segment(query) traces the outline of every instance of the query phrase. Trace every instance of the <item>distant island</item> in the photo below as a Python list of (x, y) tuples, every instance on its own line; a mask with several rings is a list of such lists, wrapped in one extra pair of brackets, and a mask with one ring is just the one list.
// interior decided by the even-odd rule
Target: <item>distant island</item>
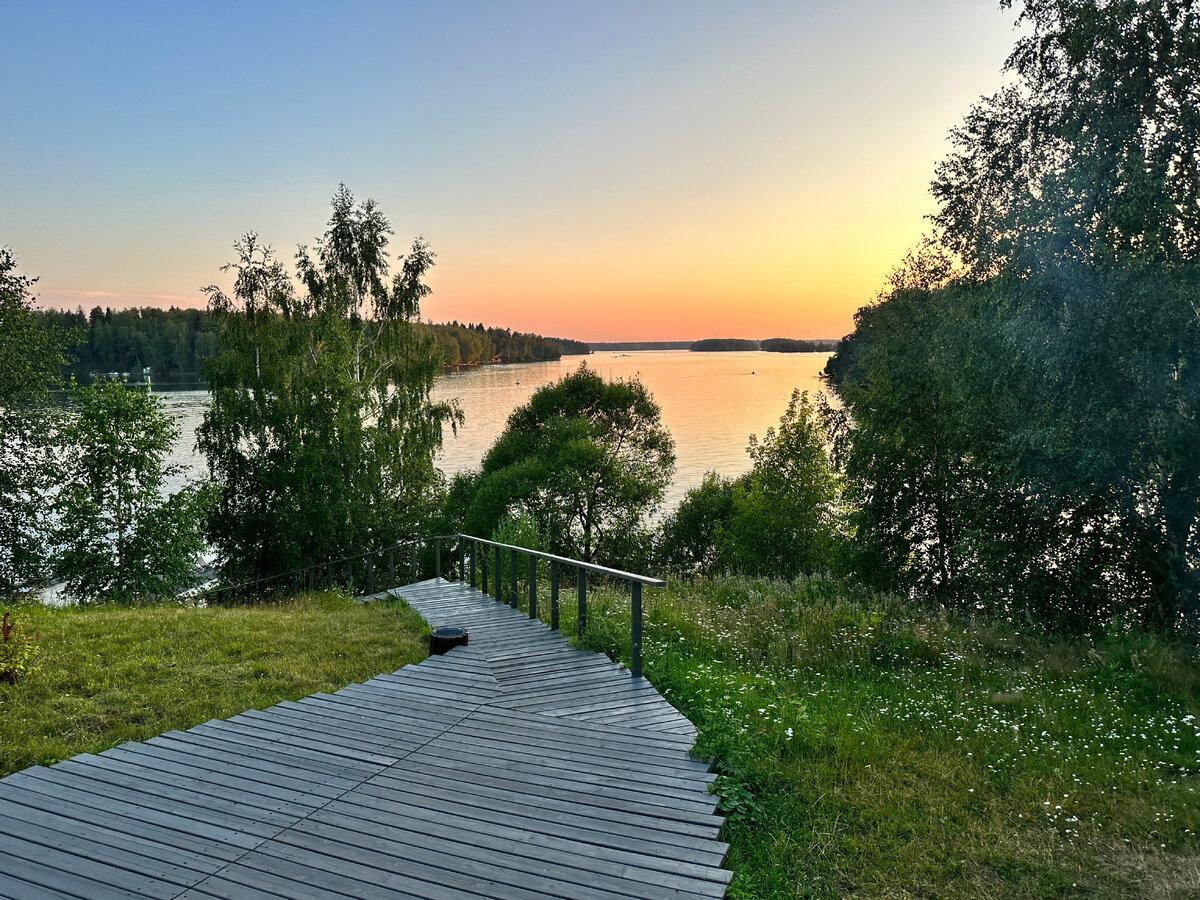
[(782, 338), (773, 338), (760, 341), (728, 338), (714, 338), (691, 342), (689, 349), (696, 352), (760, 351), (789, 353), (812, 352), (833, 352), (838, 346), (838, 340), (805, 340)]
[(806, 339), (772, 338), (759, 341), (746, 339), (715, 338), (696, 341), (644, 341), (590, 342), (591, 351), (631, 351), (686, 350), (701, 352), (739, 351), (794, 352), (834, 352), (839, 342), (835, 339)]
[(472, 324), (455, 322), (438, 324), (424, 323), (417, 326), (418, 333), (430, 335), (437, 344), (442, 354), (443, 365), (447, 368), (492, 363), (530, 362), (556, 360), (565, 355), (588, 355), (592, 350), (587, 343), (569, 339), (544, 337), (538, 334), (515, 332), (505, 328), (485, 327), (482, 323)]
[(692, 341), (657, 341), (653, 342), (639, 341), (626, 341), (622, 342), (590, 342), (590, 346), (593, 351), (641, 351), (664, 350), (689, 350), (692, 345)]

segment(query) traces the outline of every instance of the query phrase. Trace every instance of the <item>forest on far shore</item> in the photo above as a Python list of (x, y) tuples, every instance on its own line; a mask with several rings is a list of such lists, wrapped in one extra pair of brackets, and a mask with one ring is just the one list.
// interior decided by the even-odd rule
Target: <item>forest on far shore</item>
[[(147, 367), (153, 376), (172, 378), (201, 373), (204, 361), (219, 351), (217, 332), (206, 309), (141, 307), (122, 310), (95, 308), (87, 314), (80, 308), (74, 311), (42, 310), (34, 311), (44, 328), (61, 329), (72, 336), (68, 348), (69, 362), (63, 374), (86, 382), (93, 373), (128, 373), (140, 375)], [(418, 332), (429, 335), (437, 343), (445, 366), (491, 362), (527, 362), (558, 359), (563, 355), (586, 354), (591, 351), (586, 343), (476, 324), (464, 325), (454, 322), (443, 324), (418, 324)]]

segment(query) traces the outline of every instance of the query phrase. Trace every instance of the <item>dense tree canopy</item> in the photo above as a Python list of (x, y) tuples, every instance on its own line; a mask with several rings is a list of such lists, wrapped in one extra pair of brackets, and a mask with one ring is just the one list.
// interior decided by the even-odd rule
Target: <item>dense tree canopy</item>
[(489, 537), (503, 520), (527, 517), (535, 523), (545, 545), (556, 552), (589, 561), (625, 562), (631, 550), (631, 539), (640, 534), (646, 515), (661, 503), (674, 468), (673, 440), (661, 423), (659, 407), (637, 379), (608, 382), (582, 364), (577, 371), (535, 392), (528, 403), (511, 413), (506, 428), (486, 456), (479, 471), (458, 476), (452, 486), (447, 505), (452, 521), (468, 533)]
[(430, 402), (429, 391), (441, 366), (433, 342), (415, 334), (421, 301), (430, 291), (422, 280), (434, 261), (429, 247), (418, 237), (389, 280), (388, 243), (391, 227), (373, 200), (358, 204), (343, 185), (334, 196), (328, 228), (312, 249), (301, 247), (296, 254), (300, 292), (270, 250), (253, 233), (238, 241), (234, 297), (209, 287), (210, 312), (219, 324), (221, 352), (204, 367), (213, 400), (198, 434), (219, 494), (208, 524), (209, 539), (221, 552), (228, 573), (240, 577), (260, 577), (398, 541), (423, 531), (439, 479), (432, 460), (441, 443), (443, 423), (458, 421), (458, 412), (449, 405)]
[(57, 554), (53, 567), (55, 575), (65, 582), (67, 596), (80, 602), (120, 602), (172, 596), (189, 585), (203, 544), (202, 527), (207, 492), (194, 484), (166, 496), (166, 479), (179, 474), (181, 467), (165, 465), (165, 459), (179, 433), (179, 428), (160, 407), (160, 400), (145, 387), (127, 388), (123, 383), (112, 381), (89, 387), (73, 387), (74, 410), (63, 433), (64, 460), (61, 487), (55, 501)]
[(1027, 0), (1021, 15), (1027, 30), (1007, 63), (1014, 83), (976, 105), (952, 137), (954, 150), (938, 168), (933, 191), (940, 204), (935, 244), (912, 258), (877, 306), (859, 311), (856, 330), (829, 365), (840, 394), (853, 413), (840, 448), (860, 495), (859, 533), (872, 558), (864, 567), (964, 603), (1023, 607), (1060, 628), (1081, 629), (1119, 618), (1161, 628), (1197, 621), (1200, 491), (1200, 191), (1200, 11), (1194, 3), (1135, 0)]
[(49, 386), (58, 383), (65, 360), (64, 348), (69, 335), (41, 319), (32, 308), (34, 279), (17, 272), (15, 255), (10, 248), (0, 246), (0, 595), (7, 595), (35, 583), (45, 571), (48, 550), (44, 533), (46, 502), (56, 480), (56, 460), (53, 452), (57, 415), (47, 403)]
[(50, 386), (60, 383), (61, 370), (66, 361), (64, 349), (69, 335), (41, 319), (32, 308), (35, 279), (17, 272), (16, 258), (11, 248), (0, 246), (0, 408), (10, 409), (29, 402), (44, 399)]
[(144, 307), (120, 310), (95, 307), (86, 316), (81, 309), (75, 312), (44, 311), (40, 314), (61, 327), (68, 327), (78, 336), (69, 349), (74, 360), (70, 366), (71, 373), (81, 380), (95, 373), (127, 372), (140, 375), (144, 368), (149, 368), (155, 377), (189, 375), (194, 378), (200, 371), (205, 360), (217, 353), (217, 336), (204, 309), (193, 309)]

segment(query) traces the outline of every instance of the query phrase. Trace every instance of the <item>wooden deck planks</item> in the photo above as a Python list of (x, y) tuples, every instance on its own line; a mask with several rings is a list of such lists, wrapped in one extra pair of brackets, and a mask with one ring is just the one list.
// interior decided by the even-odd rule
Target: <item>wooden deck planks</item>
[(397, 592), (433, 625), (454, 624), (469, 629), (470, 645), (330, 694), (320, 694), (66, 761), (49, 769), (35, 766), (0, 781), (0, 899), (150, 897), (177, 900), (321, 898), (544, 900), (696, 900), (723, 897), (729, 880), (707, 764), (688, 755), (696, 730), (649, 685), (600, 655), (574, 648), (542, 624), (463, 585), (436, 579)]

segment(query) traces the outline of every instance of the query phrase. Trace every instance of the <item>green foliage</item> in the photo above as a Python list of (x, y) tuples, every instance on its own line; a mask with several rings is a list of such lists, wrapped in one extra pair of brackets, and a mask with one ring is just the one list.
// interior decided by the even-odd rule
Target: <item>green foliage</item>
[(709, 472), (700, 486), (689, 491), (677, 509), (664, 521), (658, 546), (659, 556), (671, 570), (684, 574), (730, 571), (778, 577), (833, 570), (839, 563), (842, 519), (840, 483), (830, 461), (826, 445), (826, 432), (808, 395), (795, 390), (777, 428), (769, 428), (761, 442), (752, 434), (748, 450), (754, 465), (749, 473), (731, 482)]
[(732, 518), (735, 481), (720, 477), (716, 472), (707, 472), (699, 486), (688, 490), (680, 503), (662, 523), (657, 550), (662, 563), (672, 571), (684, 575), (717, 573), (725, 564), (716, 548), (717, 529)]
[(516, 515), (506, 514), (501, 520), (491, 534), (491, 539), (498, 542), (541, 552), (544, 548), (544, 542), (538, 528), (537, 522), (527, 513), (522, 512)]
[(48, 388), (59, 381), (69, 335), (45, 323), (32, 308), (34, 279), (17, 273), (15, 256), (10, 248), (0, 246), (0, 596), (10, 596), (37, 583), (44, 575), (48, 555), (46, 501), (53, 489), (57, 466), (54, 450), (57, 415), (48, 402)]
[[(1197, 874), (1200, 773), (1200, 662), (1195, 647), (1144, 636), (1062, 642), (973, 614), (969, 617), (925, 610), (893, 595), (876, 595), (856, 584), (825, 577), (781, 581), (738, 577), (675, 583), (646, 593), (643, 653), (647, 678), (700, 730), (696, 752), (714, 760), (715, 791), (728, 815), (730, 897), (770, 898), (922, 895), (955, 898), (1189, 896)], [(599, 587), (590, 601), (586, 643), (620, 660), (629, 654), (628, 600), (624, 593)], [(564, 607), (564, 630), (570, 633), (570, 604)]]
[(820, 340), (802, 340), (783, 338), (771, 338), (762, 340), (759, 347), (762, 351), (790, 353), (801, 352), (831, 352), (836, 349), (836, 341)]
[(0, 619), (0, 682), (13, 684), (39, 670), (33, 663), (39, 652), (37, 641), (38, 635), (30, 636), (25, 630), (21, 621), (12, 616), (6, 611)]
[(34, 279), (16, 272), (16, 258), (10, 247), (0, 247), (0, 407), (5, 409), (45, 398), (48, 387), (59, 383), (61, 369), (65, 362), (64, 347), (69, 334), (45, 325), (32, 309)]
[(1021, 17), (1028, 29), (1009, 59), (1010, 87), (976, 105), (952, 138), (954, 149), (936, 172), (938, 242), (910, 259), (876, 306), (863, 309), (828, 370), (850, 413), (840, 430), (839, 452), (858, 502), (859, 568), (880, 584), (908, 585), (944, 602), (1028, 613), (1060, 630), (1085, 631), (1117, 620), (1128, 626), (1164, 629), (1200, 626), (1200, 329), (1195, 297), (1200, 293), (1200, 121), (1191, 112), (1200, 100), (1200, 14), (1193, 5), (1162, 2), (1056, 3), (1028, 0)]
[(642, 535), (641, 522), (661, 501), (674, 467), (673, 440), (661, 424), (659, 408), (638, 380), (608, 382), (582, 364), (576, 372), (535, 392), (528, 403), (511, 413), (505, 430), (484, 458), (480, 472), (461, 474), (451, 485), (444, 511), (453, 528), (477, 535), (490, 535), (506, 517), (530, 517), (549, 550), (588, 561), (624, 564)]
[(203, 309), (143, 307), (121, 310), (96, 306), (86, 316), (81, 308), (73, 312), (46, 310), (36, 313), (47, 327), (69, 330), (72, 334), (70, 352), (74, 359), (68, 370), (81, 380), (95, 373), (128, 372), (140, 378), (143, 368), (150, 368), (156, 379), (199, 373), (204, 360), (217, 353), (217, 336), (208, 313)]
[(430, 291), (422, 280), (433, 264), (433, 252), (418, 238), (388, 283), (388, 222), (371, 199), (357, 205), (344, 185), (334, 196), (327, 231), (312, 251), (302, 246), (296, 255), (301, 295), (271, 251), (251, 233), (236, 244), (234, 297), (209, 287), (210, 313), (219, 325), (221, 352), (204, 366), (213, 400), (197, 435), (219, 494), (207, 523), (207, 536), (223, 556), (225, 573), (237, 579), (257, 578), (423, 534), (441, 478), (433, 466), (444, 423), (461, 421), (455, 406), (430, 402), (429, 393), (441, 365), (433, 339), (416, 334), (421, 301)]
[(714, 338), (701, 340), (691, 343), (689, 350), (697, 352), (706, 352), (753, 351), (759, 349), (759, 342), (754, 340), (725, 338), (727, 339)]
[(754, 797), (751, 787), (741, 780), (727, 775), (720, 775), (713, 783), (711, 791), (719, 797), (718, 810), (726, 818), (726, 829), (733, 831), (761, 827), (764, 823), (765, 811), (761, 803)]
[(546, 338), (537, 334), (514, 332), (508, 329), (492, 327), (486, 328), (482, 325), (464, 325), (454, 322), (446, 324), (416, 324), (418, 334), (428, 336), (436, 342), (443, 365), (449, 366), (490, 362), (497, 357), (506, 363), (517, 363), (559, 359), (564, 354), (587, 354), (591, 351), (587, 343), (557, 338)]
[(178, 435), (178, 426), (162, 411), (159, 399), (148, 390), (109, 382), (87, 387), (71, 386), (77, 409), (62, 432), (65, 456), (61, 487), (54, 502), (57, 519), (55, 542), (60, 550), (53, 565), (56, 576), (66, 582), (67, 595), (82, 602), (125, 602), (173, 596), (190, 583), (196, 559), (203, 548), (202, 525), (208, 498), (206, 490), (192, 485), (163, 498), (165, 482), (181, 469), (163, 462)]
[(718, 554), (735, 570), (768, 576), (785, 577), (830, 570), (836, 561), (839, 490), (837, 478), (830, 464), (823, 430), (807, 394), (795, 390), (777, 429), (769, 428), (761, 442), (752, 434), (748, 450), (754, 464), (748, 478), (734, 484), (731, 516), (715, 530)]

